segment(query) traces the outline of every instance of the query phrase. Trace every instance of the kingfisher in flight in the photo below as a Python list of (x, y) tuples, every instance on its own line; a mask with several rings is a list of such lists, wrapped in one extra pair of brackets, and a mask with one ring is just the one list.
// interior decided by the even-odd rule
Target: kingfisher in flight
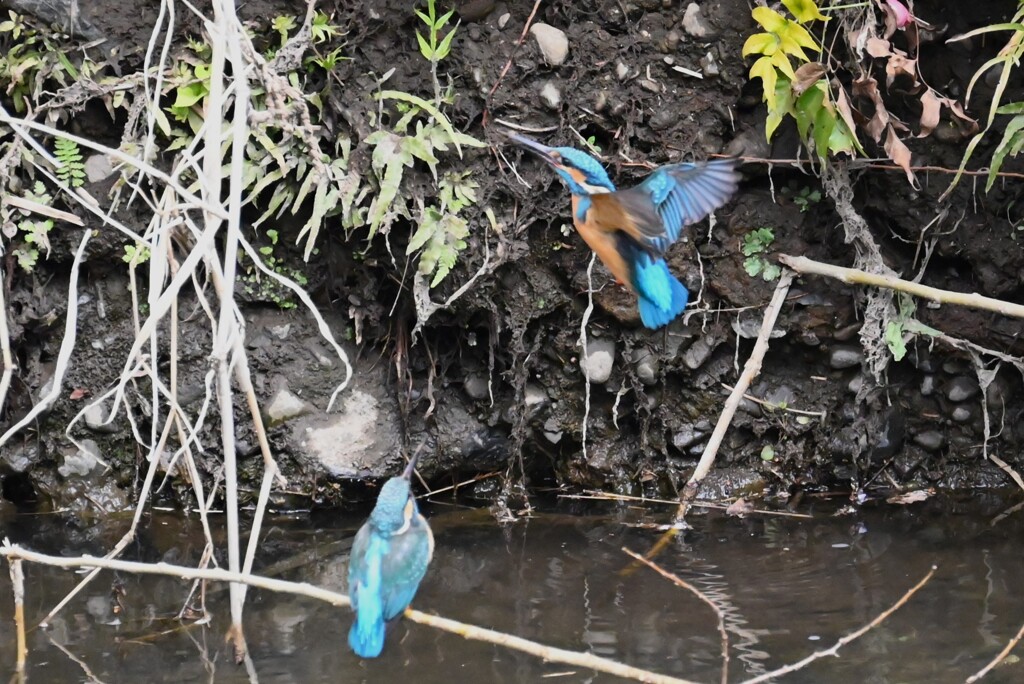
[(534, 153), (554, 169), (571, 191), (573, 222), (580, 235), (616, 278), (637, 297), (640, 317), (646, 328), (656, 329), (667, 325), (683, 311), (688, 301), (688, 290), (670, 272), (664, 257), (685, 226), (698, 222), (726, 203), (736, 191), (740, 177), (736, 168), (737, 160), (730, 158), (704, 162), (671, 164), (657, 168), (635, 187), (618, 191), (600, 162), (588, 154), (571, 147), (549, 147), (522, 135), (507, 133), (510, 139)]
[(420, 513), (411, 490), (411, 477), (418, 459), (415, 453), (401, 476), (391, 478), (381, 488), (375, 507), (366, 523), (360, 528), (354, 540), (349, 562), (348, 579), (351, 603), (356, 616), (348, 637), (349, 646), (359, 657), (372, 658), (379, 656), (383, 649), (386, 628), (400, 617), (411, 602), (425, 574), (434, 550), (434, 539), (428, 523)]

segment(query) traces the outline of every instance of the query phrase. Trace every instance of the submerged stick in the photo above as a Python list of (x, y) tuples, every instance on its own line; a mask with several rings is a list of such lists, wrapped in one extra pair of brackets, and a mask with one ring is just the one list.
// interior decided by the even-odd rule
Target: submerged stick
[(768, 349), (769, 339), (789, 290), (793, 279), (793, 272), (786, 269), (780, 278), (771, 301), (765, 311), (763, 321), (753, 349), (745, 365), (744, 370), (726, 401), (725, 406), (706, 447), (693, 473), (684, 488), (676, 518), (677, 522), (681, 522), (685, 515), (690, 504), (695, 498), (701, 482), (710, 471), (722, 442), (738, 407), (754, 378), (760, 373), (762, 361)]
[(1012, 650), (1024, 637), (1024, 624), (1023, 624), (1014, 637), (1010, 639), (1006, 645), (990, 662), (977, 672), (969, 677), (965, 680), (966, 684), (972, 684), (984, 677), (995, 667), (1007, 657)]
[(996, 312), (1011, 317), (1024, 318), (1024, 305), (987, 297), (974, 293), (963, 293), (935, 288), (899, 278), (874, 274), (860, 270), (836, 266), (816, 261), (801, 256), (779, 255), (779, 261), (800, 274), (821, 275), (852, 284), (869, 285), (903, 292), (937, 302), (953, 304)]
[[(299, 583), (217, 569), (204, 569), (160, 563), (146, 563), (84, 556), (76, 557), (61, 557), (34, 552), (6, 542), (0, 548), (0, 555), (13, 561), (26, 561), (56, 567), (106, 569), (132, 573), (168, 576), (184, 579), (200, 579), (248, 585), (272, 591), (311, 598), (342, 607), (351, 605), (349, 597), (340, 593), (320, 588), (307, 583)], [(627, 665), (588, 653), (559, 649), (501, 632), (410, 609), (403, 614), (408, 620), (467, 638), (486, 642), (534, 655), (547, 661), (574, 665), (639, 681), (656, 684), (695, 684), (691, 681), (660, 674)]]
[(713, 610), (717, 618), (718, 623), (717, 627), (721, 638), (722, 652), (722, 669), (721, 680), (722, 684), (726, 684), (728, 680), (729, 646), (729, 640), (725, 625), (724, 615), (720, 608), (701, 590), (672, 573), (662, 568), (658, 565), (623, 546), (622, 551), (639, 562), (647, 566), (676, 585), (689, 591), (695, 595)]
[(836, 641), (834, 645), (827, 649), (817, 651), (797, 662), (743, 681), (742, 684), (758, 684), (798, 670), (821, 658), (828, 656), (838, 657), (838, 649), (855, 640), (880, 624), (903, 605), (932, 578), (938, 567), (933, 565), (925, 576), (915, 585), (911, 588), (893, 605), (881, 613), (868, 624)]
[(11, 558), (9, 562), (9, 570), (12, 583), (15, 608), (14, 618), (15, 622), (17, 643), (16, 662), (16, 674), (24, 675), (27, 656), (27, 647), (24, 608), (24, 576), (21, 559)]

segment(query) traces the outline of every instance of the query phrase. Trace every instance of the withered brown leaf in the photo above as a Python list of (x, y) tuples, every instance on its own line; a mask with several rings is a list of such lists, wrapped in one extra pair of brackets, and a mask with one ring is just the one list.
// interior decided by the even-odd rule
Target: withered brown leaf
[(795, 72), (795, 78), (792, 83), (792, 87), (794, 94), (798, 97), (804, 93), (811, 86), (819, 81), (826, 74), (826, 69), (823, 64), (816, 62), (812, 62), (801, 65)]
[(907, 176), (908, 180), (915, 189), (919, 188), (919, 184), (911, 167), (911, 153), (909, 149), (898, 137), (893, 127), (890, 124), (884, 145), (885, 150), (890, 159), (904, 170)]

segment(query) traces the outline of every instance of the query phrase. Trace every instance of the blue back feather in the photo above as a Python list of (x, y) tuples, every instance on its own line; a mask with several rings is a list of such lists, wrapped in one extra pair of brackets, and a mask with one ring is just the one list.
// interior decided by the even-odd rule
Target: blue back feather
[(633, 262), (633, 283), (638, 295), (638, 307), (642, 322), (648, 329), (656, 329), (666, 325), (677, 317), (685, 308), (688, 301), (688, 290), (670, 272), (666, 262), (661, 257), (653, 257), (641, 251), (636, 253)]

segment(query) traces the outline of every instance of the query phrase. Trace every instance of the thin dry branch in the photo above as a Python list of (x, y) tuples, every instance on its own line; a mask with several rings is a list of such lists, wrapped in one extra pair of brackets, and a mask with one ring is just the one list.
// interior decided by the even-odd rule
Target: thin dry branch
[(1024, 623), (1015, 635), (1010, 639), (1006, 645), (988, 664), (965, 680), (966, 684), (972, 684), (984, 677), (995, 667), (1007, 657), (1012, 650), (1024, 637)]
[(24, 576), (21, 559), (9, 559), (9, 571), (12, 583), (15, 612), (14, 616), (17, 642), (16, 663), (16, 672), (20, 675), (24, 675), (27, 655), (27, 647), (24, 608)]
[(827, 656), (837, 656), (840, 648), (855, 640), (883, 622), (893, 613), (900, 608), (919, 590), (931, 579), (937, 570), (937, 566), (933, 565), (925, 576), (902, 596), (896, 603), (881, 613), (868, 624), (853, 632), (841, 638), (832, 646), (828, 649), (817, 651), (797, 662), (744, 681), (742, 684), (758, 684), (801, 669), (813, 662)]
[[(0, 556), (49, 566), (73, 569), (81, 568), (106, 569), (130, 573), (169, 576), (184, 579), (199, 579), (248, 585), (272, 591), (311, 598), (339, 607), (351, 606), (349, 596), (311, 585), (216, 569), (203, 569), (160, 563), (145, 563), (83, 556), (71, 558), (38, 553), (11, 544), (6, 539), (0, 549)], [(652, 684), (695, 684), (687, 680), (663, 675), (620, 663), (588, 653), (555, 648), (508, 634), (472, 625), (407, 608), (404, 614), (408, 620), (455, 634), (466, 638), (490, 643), (534, 655), (547, 661), (569, 664)]]
[(744, 370), (726, 401), (725, 405), (707, 445), (693, 473), (684, 488), (676, 518), (677, 522), (684, 518), (689, 505), (695, 499), (701, 482), (710, 471), (722, 442), (738, 407), (754, 378), (759, 374), (764, 356), (768, 349), (769, 338), (790, 288), (793, 278), (793, 272), (786, 270), (780, 277), (771, 301), (765, 311), (763, 321), (753, 349), (745, 365)]
[(808, 274), (826, 276), (851, 284), (869, 285), (903, 292), (937, 302), (953, 304), (996, 312), (1007, 316), (1024, 318), (1024, 305), (1017, 304), (983, 296), (975, 293), (962, 293), (944, 290), (893, 277), (869, 273), (861, 270), (841, 267), (822, 263), (803, 256), (779, 255), (779, 261), (800, 274)]
[(647, 559), (623, 546), (622, 551), (639, 562), (647, 566), (676, 585), (689, 591), (695, 595), (712, 609), (717, 618), (717, 627), (721, 638), (722, 652), (722, 664), (721, 683), (725, 684), (728, 680), (729, 645), (728, 634), (725, 627), (725, 620), (724, 615), (718, 605), (699, 589), (672, 573), (662, 568), (652, 561)]

